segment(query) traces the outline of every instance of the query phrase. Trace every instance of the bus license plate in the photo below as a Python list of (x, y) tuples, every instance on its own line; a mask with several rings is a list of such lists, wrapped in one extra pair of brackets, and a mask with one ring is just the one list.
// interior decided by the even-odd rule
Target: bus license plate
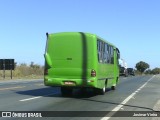
[(76, 83), (73, 82), (67, 81), (63, 83), (66, 85), (74, 85)]

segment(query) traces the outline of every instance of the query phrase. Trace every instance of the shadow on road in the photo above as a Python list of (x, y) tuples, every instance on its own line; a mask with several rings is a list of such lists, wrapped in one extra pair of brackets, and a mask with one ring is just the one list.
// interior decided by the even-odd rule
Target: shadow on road
[[(46, 87), (44, 88), (43, 88), (28, 90), (19, 91), (11, 90), (18, 94), (24, 95), (28, 95), (34, 97), (38, 96), (49, 97), (65, 97), (61, 95), (61, 92), (59, 87)], [(92, 92), (94, 91), (88, 90), (87, 90), (84, 92), (82, 92), (82, 91), (78, 89), (74, 89), (73, 94), (71, 96), (67, 96), (64, 98), (68, 97), (66, 98), (89, 98), (95, 96), (97, 96)]]
[[(29, 90), (17, 91), (15, 91), (15, 93), (23, 95), (36, 96), (34, 97), (39, 96), (45, 96), (49, 94), (59, 93), (60, 91), (58, 87), (55, 87), (53, 90), (53, 87), (47, 87), (43, 88)], [(14, 91), (13, 89), (12, 91)]]
[(117, 103), (115, 102), (110, 102), (104, 101), (94, 100), (90, 99), (80, 98), (82, 100), (95, 102), (100, 103), (106, 103), (104, 104), (108, 103), (107, 104), (117, 105), (121, 105), (129, 107), (139, 108), (151, 111), (154, 111), (152, 108), (141, 106), (130, 105)]
[[(48, 88), (33, 89), (35, 90), (31, 89), (33, 90), (19, 91), (14, 91), (18, 94), (25, 95), (33, 96), (37, 97), (35, 96), (51, 97), (67, 98), (82, 100), (85, 101), (91, 101), (96, 103), (94, 104), (99, 103), (109, 104), (116, 105), (121, 105), (129, 107), (140, 108), (146, 110), (155, 111), (151, 108), (146, 107), (142, 106), (137, 106), (133, 105), (121, 104), (117, 102), (118, 103), (114, 102), (107, 101), (95, 100), (92, 98), (97, 97), (98, 97), (102, 96), (103, 98), (103, 95), (96, 95), (92, 92), (94, 91), (88, 90), (85, 92), (80, 91), (82, 90), (75, 89), (73, 93), (73, 95), (65, 97), (62, 96), (60, 90), (60, 88), (58, 87), (46, 87)], [(112, 89), (107, 89), (106, 93), (107, 92), (110, 92), (111, 90)], [(53, 96), (52, 94), (53, 92)], [(54, 94), (55, 93), (57, 94)]]

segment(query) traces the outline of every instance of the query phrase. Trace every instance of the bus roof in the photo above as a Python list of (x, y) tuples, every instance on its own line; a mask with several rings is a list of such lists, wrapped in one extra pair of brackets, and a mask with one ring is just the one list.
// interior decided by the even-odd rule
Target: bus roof
[[(92, 36), (97, 38), (98, 39), (102, 40), (103, 41), (116, 48), (115, 45), (114, 45), (106, 40), (100, 37), (95, 34), (85, 32), (81, 32), (84, 33), (86, 35)], [(59, 32), (57, 33), (51, 33), (50, 35), (62, 34), (62, 35), (67, 33), (70, 34), (81, 33), (79, 32)]]
[(97, 38), (103, 41), (116, 48), (115, 45), (114, 45), (106, 40), (105, 40), (102, 38), (96, 35)]

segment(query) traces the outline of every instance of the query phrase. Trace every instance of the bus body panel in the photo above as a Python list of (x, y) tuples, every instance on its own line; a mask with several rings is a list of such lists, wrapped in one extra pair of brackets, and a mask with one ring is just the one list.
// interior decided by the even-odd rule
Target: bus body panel
[[(67, 33), (63, 33), (49, 34), (44, 57), (45, 57), (45, 69), (47, 69), (47, 74), (44, 75), (44, 84), (47, 86), (58, 86), (63, 87), (61, 86), (76, 87), (86, 87), (99, 88), (103, 88), (106, 84), (108, 88), (109, 87), (115, 85), (119, 76), (117, 57), (116, 51), (114, 50), (114, 64), (104, 64), (99, 62), (98, 60), (97, 39), (98, 39), (96, 35), (87, 33), (71, 32), (65, 32)], [(95, 77), (91, 76), (91, 71), (93, 70), (97, 71), (96, 72), (96, 76)]]
[(48, 63), (46, 62), (51, 61), (51, 66), (52, 67), (48, 69), (48, 74), (45, 78), (45, 83), (46, 85), (57, 86), (61, 86), (65, 85), (65, 82), (68, 81), (74, 82), (74, 84), (68, 86), (91, 86), (96, 86), (95, 82), (91, 83), (87, 81), (91, 81), (89, 80), (95, 81), (95, 78), (92, 78), (90, 75), (92, 69), (96, 70), (97, 65), (95, 64), (98, 62), (95, 62), (97, 58), (96, 55), (96, 38), (93, 34), (88, 34), (84, 36), (83, 33), (60, 33), (56, 34), (50, 34), (48, 38), (48, 48), (45, 54), (48, 54), (50, 57), (48, 61), (45, 55), (46, 63), (47, 65)]

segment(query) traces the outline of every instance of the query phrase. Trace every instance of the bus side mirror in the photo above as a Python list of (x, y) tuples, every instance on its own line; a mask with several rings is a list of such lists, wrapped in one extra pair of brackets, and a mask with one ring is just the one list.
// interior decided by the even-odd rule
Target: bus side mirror
[(120, 59), (120, 54), (121, 53), (117, 54), (118, 59)]
[(117, 58), (120, 59), (120, 52), (118, 48), (116, 48), (117, 54)]

